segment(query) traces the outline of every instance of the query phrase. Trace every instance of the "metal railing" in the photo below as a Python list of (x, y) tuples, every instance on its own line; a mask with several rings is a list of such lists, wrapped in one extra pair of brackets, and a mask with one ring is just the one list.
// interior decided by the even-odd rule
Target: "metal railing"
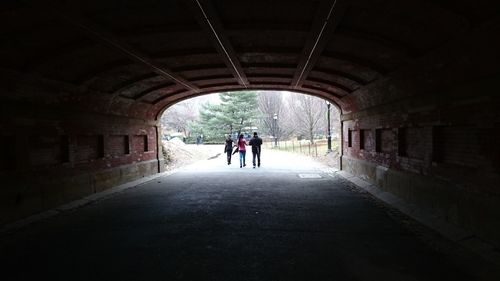
[[(278, 141), (276, 146), (274, 140), (269, 141), (265, 140), (263, 144), (264, 148), (269, 149), (276, 149), (282, 151), (297, 153), (314, 157), (322, 156), (327, 154), (328, 150), (328, 145), (327, 140), (315, 140), (313, 144), (308, 140), (300, 140)], [(332, 151), (339, 151), (340, 141), (336, 140), (332, 140)]]

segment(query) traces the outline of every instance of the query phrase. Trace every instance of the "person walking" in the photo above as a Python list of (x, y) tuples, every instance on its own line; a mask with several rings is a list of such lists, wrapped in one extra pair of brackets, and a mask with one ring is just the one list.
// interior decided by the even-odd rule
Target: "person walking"
[(240, 134), (237, 144), (239, 152), (240, 160), (240, 168), (245, 167), (246, 165), (245, 161), (246, 151), (246, 146), (247, 144), (243, 134)]
[(254, 132), (253, 137), (249, 142), (249, 146), (250, 144), (252, 148), (253, 168), (257, 167), (256, 166), (256, 156), (257, 158), (257, 164), (259, 168), (261, 164), (260, 154), (261, 156), (261, 151), (262, 139), (259, 137), (258, 136), (257, 132)]
[(233, 140), (231, 139), (231, 135), (227, 135), (225, 142), (225, 147), (224, 152), (226, 153), (227, 157), (227, 164), (229, 165), (231, 164), (231, 160), (233, 144)]

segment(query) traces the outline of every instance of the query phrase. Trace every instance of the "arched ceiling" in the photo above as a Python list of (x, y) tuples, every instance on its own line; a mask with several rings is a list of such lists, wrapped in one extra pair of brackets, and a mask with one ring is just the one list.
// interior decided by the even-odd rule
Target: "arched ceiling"
[(84, 1), (59, 0), (55, 1), (13, 1), (0, 7), (1, 39), (0, 51), (1, 71), (9, 77), (27, 77), (74, 90), (75, 101), (85, 101), (85, 95), (92, 95), (109, 102), (100, 110), (111, 112), (120, 108), (136, 112), (147, 112), (154, 115), (170, 104), (193, 96), (220, 91), (248, 89), (278, 89), (298, 91), (328, 98), (345, 108), (349, 106), (342, 100), (359, 89), (384, 77), (476, 26), (486, 22), (498, 13), (498, 7), (492, 7), (490, 1), (357, 0), (247, 1), (200, 0), (172, 1), (163, 0), (119, 1), (88, 0)]

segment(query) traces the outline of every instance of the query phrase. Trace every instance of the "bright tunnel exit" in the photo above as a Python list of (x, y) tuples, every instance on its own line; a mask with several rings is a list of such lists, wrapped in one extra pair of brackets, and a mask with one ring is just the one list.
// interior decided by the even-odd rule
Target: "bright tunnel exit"
[(220, 148), (228, 137), (236, 141), (242, 133), (248, 143), (255, 132), (263, 141), (262, 147), (267, 150), (284, 151), (308, 156), (335, 168), (339, 168), (339, 163), (341, 139), (339, 113), (338, 108), (329, 101), (314, 96), (288, 91), (240, 91), (236, 92), (225, 92), (192, 98), (178, 103), (166, 109), (161, 117), (162, 139), (165, 162), (167, 168), (173, 168), (207, 158), (222, 152)]

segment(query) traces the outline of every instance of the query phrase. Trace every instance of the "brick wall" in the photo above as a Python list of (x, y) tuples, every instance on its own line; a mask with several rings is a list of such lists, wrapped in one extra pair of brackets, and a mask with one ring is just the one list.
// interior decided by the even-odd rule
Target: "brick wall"
[[(23, 133), (18, 135), (0, 135), (3, 151), (1, 159), (1, 171), (27, 171), (35, 169), (50, 168), (61, 166), (85, 167), (91, 165), (95, 167), (112, 167), (129, 164), (139, 161), (148, 161), (156, 158), (156, 134), (153, 126), (133, 128), (124, 128), (124, 131), (130, 131), (130, 135), (124, 135), (106, 134), (106, 127), (101, 128), (102, 133), (95, 133), (81, 134), (81, 133), (57, 135), (31, 135)], [(17, 165), (15, 151), (25, 149), (24, 153), (27, 157), (26, 162), (21, 166)]]
[[(482, 154), (481, 143), (489, 137), (485, 129), (481, 129), (471, 126), (436, 126), (434, 130), (435, 136), (434, 158), (435, 162), (457, 165), (472, 167), (477, 167), (481, 166), (482, 161), (488, 158), (486, 149)], [(491, 131), (495, 130), (491, 127)]]
[(500, 179), (500, 98), (498, 94), (499, 73), (496, 66), (500, 61), (496, 55), (500, 42), (488, 44), (474, 44), (491, 38), (490, 31), (476, 31), (467, 40), (446, 46), (417, 60), (408, 67), (403, 67), (391, 75), (357, 91), (345, 98), (345, 102), (349, 101), (356, 105), (345, 111), (341, 118), (343, 123), (343, 169), (371, 182), (425, 211), (428, 211), (445, 220), (473, 232), (477, 236), (500, 246), (500, 189), (498, 183)]
[(162, 158), (158, 159), (157, 142), (156, 123), (134, 118), (90, 113), (58, 111), (54, 110), (58, 114), (49, 113), (42, 105), (30, 111), (30, 117), (26, 117), (20, 104), (18, 109), (12, 105), (4, 110), (0, 125), (0, 175), (2, 179), (2, 189), (0, 189), (0, 224), (21, 218), (48, 209), (125, 182), (156, 173), (162, 169)]
[(108, 157), (114, 158), (118, 158), (128, 156), (130, 153), (130, 140), (128, 135), (111, 135), (106, 138), (107, 143), (106, 148), (107, 146), (107, 152), (109, 152), (105, 155)]

